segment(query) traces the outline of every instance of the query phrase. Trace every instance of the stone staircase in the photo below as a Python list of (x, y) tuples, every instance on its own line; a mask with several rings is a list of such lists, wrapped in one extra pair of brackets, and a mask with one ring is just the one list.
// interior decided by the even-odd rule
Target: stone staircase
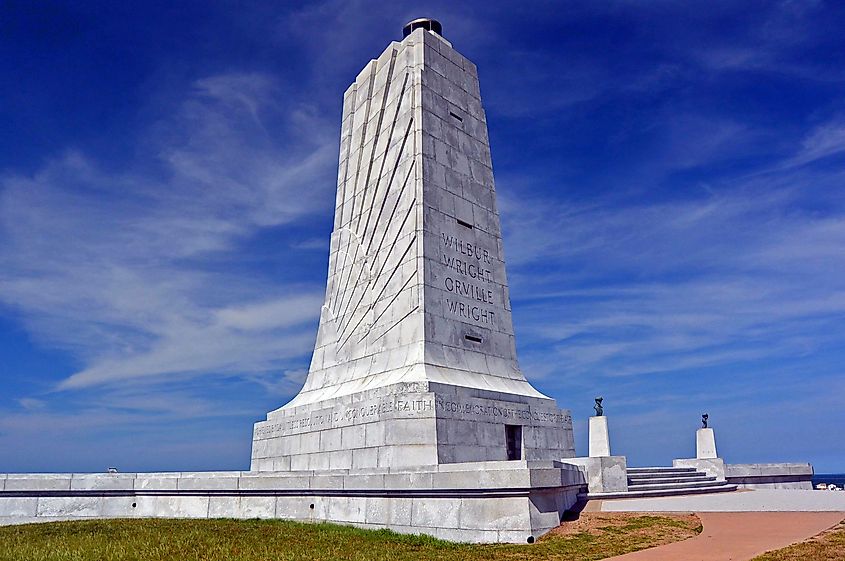
[(713, 476), (708, 476), (705, 472), (690, 468), (662, 467), (627, 468), (628, 492), (590, 493), (585, 498), (590, 499), (641, 498), (726, 492), (735, 491), (738, 486), (730, 484), (723, 480), (719, 481)]

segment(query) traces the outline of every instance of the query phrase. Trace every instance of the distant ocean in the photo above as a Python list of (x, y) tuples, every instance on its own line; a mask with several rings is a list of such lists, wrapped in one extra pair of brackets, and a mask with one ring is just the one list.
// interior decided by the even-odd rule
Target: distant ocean
[(845, 474), (814, 474), (812, 478), (812, 484), (814, 488), (818, 483), (835, 484), (841, 488), (845, 487)]

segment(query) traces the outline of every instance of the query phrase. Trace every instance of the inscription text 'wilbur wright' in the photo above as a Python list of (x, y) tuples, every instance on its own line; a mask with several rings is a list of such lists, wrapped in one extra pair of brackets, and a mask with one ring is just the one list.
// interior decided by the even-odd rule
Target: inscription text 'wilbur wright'
[(468, 303), (452, 298), (445, 298), (446, 311), (463, 320), (471, 320), (482, 325), (496, 325), (496, 313), (487, 306), (496, 304), (493, 290), (489, 287), (494, 282), (493, 273), (490, 267), (493, 263), (490, 250), (442, 231), (441, 238), (443, 242), (442, 263), (451, 271), (462, 277), (447, 275), (443, 280), (443, 287), (447, 292), (479, 302)]

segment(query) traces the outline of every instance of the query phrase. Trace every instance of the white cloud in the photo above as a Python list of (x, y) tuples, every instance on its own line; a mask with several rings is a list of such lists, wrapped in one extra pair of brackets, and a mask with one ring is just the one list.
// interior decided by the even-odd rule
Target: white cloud
[(137, 158), (114, 172), (115, 165), (103, 166), (83, 153), (71, 150), (52, 160), (31, 176), (10, 175), (0, 178), (0, 302), (15, 313), (40, 342), (70, 351), (85, 366), (61, 382), (60, 388), (78, 388), (136, 380), (156, 381), (171, 375), (252, 374), (287, 368), (286, 363), (310, 351), (322, 293), (310, 284), (283, 283), (244, 266), (238, 259), (255, 234), (267, 231), (279, 232), (306, 216), (327, 210), (323, 203), (332, 191), (336, 148), (335, 130), (306, 107), (280, 107), (278, 90), (271, 78), (257, 73), (213, 76), (199, 81), (165, 119), (149, 127)]
[[(527, 370), (564, 387), (580, 378), (596, 380), (596, 376), (647, 375), (658, 373), (687, 373), (693, 369), (745, 365), (750, 377), (760, 376), (757, 366), (773, 359), (809, 357), (826, 347), (845, 346), (845, 337), (839, 327), (845, 311), (845, 205), (839, 192), (845, 176), (839, 172), (787, 168), (779, 164), (764, 174), (714, 185), (709, 190), (642, 205), (622, 199), (569, 204), (549, 200), (509, 199), (502, 205), (513, 298), (517, 303), (517, 338)], [(810, 132), (809, 141), (795, 147), (795, 154), (804, 154), (818, 132)]]
[(33, 398), (21, 398), (17, 400), (21, 407), (28, 411), (35, 411), (40, 410), (45, 408), (46, 404), (44, 400)]
[(799, 152), (786, 163), (789, 165), (801, 165), (827, 157), (845, 152), (845, 119), (837, 119), (822, 124), (812, 131), (804, 140)]
[(323, 302), (322, 296), (316, 294), (307, 296), (297, 296), (293, 298), (282, 298), (271, 301), (223, 309), (216, 312), (219, 325), (244, 331), (252, 331), (288, 327), (313, 319), (315, 315), (315, 310), (319, 310)]

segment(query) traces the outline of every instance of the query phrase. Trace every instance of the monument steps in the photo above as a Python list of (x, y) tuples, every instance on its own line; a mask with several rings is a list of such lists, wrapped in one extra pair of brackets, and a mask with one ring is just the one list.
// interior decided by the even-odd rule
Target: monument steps
[(689, 482), (678, 482), (655, 484), (629, 484), (628, 489), (629, 491), (652, 490), (660, 490), (683, 489), (709, 487), (716, 485), (715, 477), (713, 478), (707, 478), (701, 481)]
[(685, 482), (693, 482), (705, 480), (709, 480), (712, 481), (716, 479), (714, 476), (708, 476), (702, 472), (693, 474), (675, 475), (668, 475), (654, 476), (650, 475), (646, 477), (634, 476), (628, 476), (628, 481), (629, 485), (670, 483)]
[(657, 478), (641, 480), (636, 480), (628, 479), (628, 484), (629, 488), (651, 485), (672, 484), (693, 484), (713, 482), (716, 481), (716, 477), (703, 475), (702, 476), (692, 477), (664, 478)]
[(638, 498), (661, 497), (714, 493), (731, 492), (737, 489), (737, 485), (717, 484), (709, 487), (693, 488), (688, 488), (669, 490), (636, 491), (622, 492), (598, 493), (591, 493), (584, 495), (579, 495), (579, 498), (591, 500), (610, 499), (623, 499)]
[(684, 472), (669, 471), (665, 472), (659, 472), (644, 474), (631, 474), (630, 472), (627, 474), (630, 479), (641, 480), (645, 481), (650, 480), (667, 478), (696, 477), (700, 477), (705, 474), (702, 472)]
[(670, 483), (687, 482), (693, 482), (705, 480), (709, 477), (711, 481), (716, 479), (714, 476), (707, 476), (706, 474), (702, 473), (703, 474), (676, 476), (655, 477), (645, 478), (636, 478), (628, 477), (628, 481), (629, 485)]
[(673, 474), (678, 473), (684, 473), (688, 474), (697, 472), (696, 468), (668, 467), (640, 467), (636, 468), (627, 468), (627, 472), (629, 476), (634, 475), (642, 475), (655, 474), (657, 475), (671, 473)]
[(589, 493), (581, 497), (587, 499), (603, 499), (640, 498), (727, 492), (736, 490), (737, 486), (717, 479), (693, 468), (653, 467), (627, 469), (628, 485), (628, 492), (607, 492)]

